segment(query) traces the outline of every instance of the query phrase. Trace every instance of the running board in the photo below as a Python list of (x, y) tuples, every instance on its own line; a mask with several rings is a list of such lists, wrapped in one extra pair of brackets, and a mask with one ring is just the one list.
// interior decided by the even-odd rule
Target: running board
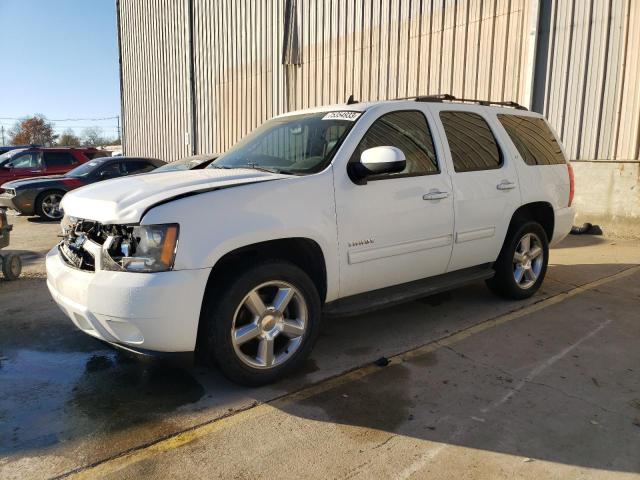
[(414, 300), (453, 289), (470, 283), (491, 278), (495, 275), (491, 262), (474, 267), (459, 270), (428, 278), (376, 290), (343, 298), (327, 303), (323, 310), (324, 315), (335, 317), (349, 316), (366, 313), (382, 308)]

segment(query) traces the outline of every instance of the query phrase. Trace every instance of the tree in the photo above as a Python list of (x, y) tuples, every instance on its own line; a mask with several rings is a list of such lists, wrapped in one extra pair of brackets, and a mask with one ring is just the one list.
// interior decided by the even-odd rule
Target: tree
[(37, 114), (32, 117), (28, 117), (22, 120), (17, 122), (9, 132), (10, 144), (14, 145), (31, 144), (35, 144), (47, 146), (52, 145), (58, 136), (54, 134), (53, 128), (53, 124), (42, 115)]
[(83, 143), (88, 146), (103, 146), (108, 144), (109, 140), (103, 136), (102, 129), (98, 127), (90, 127), (85, 129), (84, 128), (82, 135)]
[(67, 129), (60, 135), (58, 139), (57, 144), (61, 146), (65, 146), (76, 147), (81, 145), (81, 140), (71, 129)]

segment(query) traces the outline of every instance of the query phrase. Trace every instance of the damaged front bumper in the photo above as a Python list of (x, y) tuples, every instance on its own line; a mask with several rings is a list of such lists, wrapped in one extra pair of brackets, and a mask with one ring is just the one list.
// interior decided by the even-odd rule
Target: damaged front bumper
[(182, 270), (152, 273), (137, 273), (100, 270), (99, 266), (93, 271), (86, 271), (75, 268), (64, 260), (57, 245), (48, 253), (46, 258), (47, 284), (53, 298), (62, 310), (80, 330), (94, 337), (142, 355), (149, 355), (153, 352), (194, 352), (201, 306), (210, 269)]

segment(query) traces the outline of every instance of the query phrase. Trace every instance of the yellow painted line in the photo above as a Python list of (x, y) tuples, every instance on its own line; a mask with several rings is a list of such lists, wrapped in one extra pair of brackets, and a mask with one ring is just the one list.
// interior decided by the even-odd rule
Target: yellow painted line
[[(358, 380), (381, 370), (377, 365), (369, 364), (286, 395), (263, 404), (258, 404), (179, 433), (146, 446), (133, 450), (91, 466), (70, 472), (61, 477), (78, 479), (99, 477), (116, 473), (130, 465), (164, 452), (179, 448), (201, 438), (229, 427), (266, 415), (275, 408), (300, 401)], [(516, 311), (487, 320), (446, 337), (429, 343), (425, 345), (390, 357), (390, 365), (406, 362), (433, 352), (443, 347), (454, 345), (474, 335), (534, 313), (606, 284), (640, 272), (640, 266), (635, 266), (615, 274), (572, 289), (528, 306)]]

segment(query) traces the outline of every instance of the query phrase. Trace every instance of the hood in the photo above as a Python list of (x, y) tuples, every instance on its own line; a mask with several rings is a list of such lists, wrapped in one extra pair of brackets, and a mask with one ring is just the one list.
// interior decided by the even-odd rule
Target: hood
[(62, 202), (62, 208), (68, 216), (92, 220), (107, 224), (114, 223), (137, 223), (148, 210), (158, 204), (165, 203), (174, 199), (194, 194), (253, 183), (279, 179), (288, 176), (247, 169), (204, 169), (145, 174), (99, 182), (77, 189), (65, 195)]
[(37, 187), (41, 184), (45, 184), (53, 180), (59, 180), (65, 178), (64, 175), (47, 175), (49, 176), (44, 176), (23, 178), (7, 182), (2, 185), (3, 188), (10, 188), (15, 189), (18, 187), (22, 187), (26, 186), (33, 187)]

